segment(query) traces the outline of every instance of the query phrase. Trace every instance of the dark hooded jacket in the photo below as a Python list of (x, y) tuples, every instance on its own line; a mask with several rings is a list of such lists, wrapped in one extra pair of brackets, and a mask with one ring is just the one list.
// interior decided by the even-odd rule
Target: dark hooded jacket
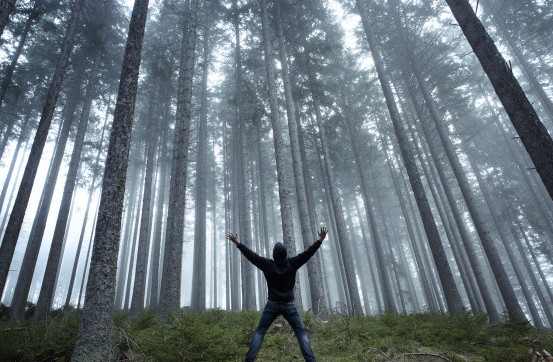
[(264, 273), (267, 282), (268, 290), (268, 300), (278, 302), (290, 302), (294, 300), (294, 296), (293, 291), (296, 279), (296, 271), (311, 258), (321, 245), (321, 242), (317, 240), (307, 249), (303, 252), (293, 257), (288, 258), (286, 249), (283, 243), (279, 242), (275, 244), (273, 251), (273, 259), (264, 258), (260, 256), (241, 243), (237, 246), (245, 257)]

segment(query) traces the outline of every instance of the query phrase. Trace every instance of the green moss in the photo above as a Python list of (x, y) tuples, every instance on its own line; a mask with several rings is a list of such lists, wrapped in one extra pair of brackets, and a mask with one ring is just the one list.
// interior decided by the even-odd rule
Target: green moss
[[(453, 361), (465, 361), (528, 360), (528, 348), (553, 351), (553, 332), (536, 330), (523, 321), (504, 320), (500, 323), (488, 325), (487, 316), (465, 311), (455, 316), (437, 312), (404, 315), (387, 313), (377, 316), (351, 317), (340, 315), (330, 315), (326, 321), (310, 313), (302, 314), (304, 325), (316, 356), (322, 361), (381, 361), (409, 359), (428, 360), (433, 355), (443, 356)], [(232, 312), (217, 310), (195, 313), (189, 310), (183, 310), (168, 322), (160, 323), (153, 312), (146, 312), (133, 319), (122, 313), (115, 314), (115, 341), (119, 350), (120, 360), (144, 361), (238, 361), (243, 359), (260, 316), (260, 312)], [(79, 327), (80, 316), (76, 313), (58, 315), (46, 322), (27, 321), (17, 324), (1, 321), (0, 329), (0, 361), (69, 361)], [(298, 344), (291, 329), (283, 318), (279, 317), (269, 329), (258, 357), (258, 361), (289, 361), (302, 359)]]

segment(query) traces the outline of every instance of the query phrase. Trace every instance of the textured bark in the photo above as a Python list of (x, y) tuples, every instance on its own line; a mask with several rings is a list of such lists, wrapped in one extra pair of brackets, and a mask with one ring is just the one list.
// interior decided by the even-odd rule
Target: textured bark
[(195, 310), (206, 310), (206, 250), (207, 246), (206, 233), (207, 193), (207, 151), (208, 135), (207, 130), (208, 106), (208, 74), (210, 62), (210, 45), (209, 41), (210, 31), (210, 24), (205, 24), (203, 38), (202, 76), (201, 85), (200, 114), (197, 135), (198, 139), (197, 146), (197, 152), (195, 192), (195, 216), (194, 239), (194, 248), (191, 301), (191, 307)]
[(499, 51), (481, 23), (467, 0), (446, 0), (454, 16), (493, 86), (496, 93), (499, 98), (530, 157), (551, 198), (553, 198), (553, 151), (553, 141), (518, 82), (509, 66)]
[(52, 80), (47, 93), (42, 113), (33, 143), (14, 205), (0, 248), (0, 292), (4, 289), (9, 269), (15, 248), (19, 235), (30, 196), (32, 188), (51, 123), (68, 62), (73, 46), (73, 42), (77, 23), (83, 6), (84, 0), (77, 0), (73, 5), (65, 36), (62, 43), (60, 52)]
[(149, 0), (136, 0), (131, 17), (120, 81), (105, 169), (94, 242), (86, 291), (86, 301), (84, 305), (80, 327), (72, 360), (75, 361), (114, 360), (113, 319), (117, 264), (126, 177), (130, 144), (130, 140), (137, 89), (142, 47)]
[[(287, 249), (289, 255), (295, 255), (296, 251), (290, 191), (288, 183), (289, 176), (287, 175), (286, 166), (285, 146), (283, 138), (281, 120), (279, 115), (277, 93), (277, 86), (275, 80), (275, 75), (268, 17), (266, 0), (259, 0), (261, 15), (264, 53), (270, 110), (270, 117), (273, 133), (273, 138), (276, 162), (279, 191), (283, 237), (283, 242)], [(297, 282), (296, 287), (294, 291), (295, 301), (298, 306), (301, 306), (301, 294), (299, 291), (299, 282)]]
[[(275, 13), (280, 62), (282, 69), (281, 74), (284, 86), (289, 135), (296, 194), (301, 231), (304, 248), (307, 249), (313, 242), (317, 235), (312, 233), (314, 225), (311, 225), (310, 220), (305, 187), (303, 168), (300, 151), (296, 117), (288, 64), (288, 57), (286, 47), (284, 40), (280, 10), (280, 2), (276, 0), (275, 5), (276, 13)], [(318, 264), (318, 260), (315, 256), (307, 264), (310, 295), (312, 304), (310, 309), (316, 314), (326, 309), (322, 286), (321, 276), (319, 272), (320, 268)]]
[(188, 162), (189, 134), (191, 111), (192, 85), (193, 79), (195, 55), (197, 16), (198, 0), (190, 0), (189, 17), (184, 25), (181, 49), (179, 72), (175, 132), (173, 147), (173, 156), (170, 185), (166, 240), (164, 253), (160, 300), (158, 315), (163, 318), (167, 318), (171, 314), (176, 314), (180, 306), (180, 293), (183, 233), (184, 225), (184, 216), (186, 196), (186, 185)]
[(10, 15), (14, 9), (15, 8), (16, 0), (0, 0), (0, 37), (3, 33), (3, 31), (9, 20)]
[(92, 102), (95, 95), (100, 58), (102, 53), (99, 51), (92, 61), (92, 67), (81, 113), (81, 115), (67, 174), (60, 207), (55, 227), (44, 276), (35, 312), (33, 316), (36, 319), (45, 319), (51, 306), (54, 292), (54, 288), (61, 254), (68, 217), (77, 178), (77, 174), (89, 120)]
[(137, 256), (134, 283), (130, 309), (130, 316), (136, 316), (144, 310), (144, 305), (146, 282), (146, 277), (151, 230), (151, 211), (152, 187), (154, 172), (154, 163), (155, 151), (157, 147), (157, 138), (156, 125), (159, 121), (157, 117), (159, 113), (160, 82), (159, 75), (155, 75), (154, 86), (149, 112), (149, 126), (148, 137), (146, 153), (146, 164), (144, 184), (142, 196), (142, 207), (141, 214)]
[(461, 298), (456, 286), (442, 243), (428, 200), (421, 181), (409, 142), (406, 136), (402, 120), (401, 120), (386, 71), (375, 39), (373, 35), (368, 21), (368, 17), (364, 10), (361, 0), (356, 0), (357, 5), (362, 21), (363, 28), (367, 38), (382, 89), (398, 141), (402, 156), (422, 219), (425, 231), (431, 247), (431, 251), (435, 262), (438, 269), (438, 273), (450, 313), (456, 313), (460, 311), (462, 306)]

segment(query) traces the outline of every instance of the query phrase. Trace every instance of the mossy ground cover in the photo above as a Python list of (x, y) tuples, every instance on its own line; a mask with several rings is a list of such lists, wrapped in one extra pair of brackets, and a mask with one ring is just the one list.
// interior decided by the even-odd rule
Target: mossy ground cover
[[(528, 353), (530, 347), (543, 354), (543, 350), (553, 352), (553, 331), (537, 331), (524, 322), (506, 321), (492, 325), (487, 324), (485, 316), (465, 312), (457, 316), (434, 312), (420, 314), (398, 315), (387, 313), (379, 316), (351, 317), (335, 314), (323, 319), (306, 312), (302, 317), (316, 357), (321, 361), (405, 361), (409, 360), (492, 361), (531, 361), (533, 356)], [(198, 313), (184, 310), (166, 323), (160, 323), (152, 312), (147, 312), (131, 320), (121, 313), (115, 316), (115, 336), (120, 360), (147, 361), (242, 361), (261, 312), (232, 312), (214, 310)], [(0, 361), (69, 361), (78, 331), (80, 317), (77, 312), (61, 313), (45, 322), (26, 321), (18, 324), (1, 321), (0, 326)], [(302, 360), (299, 347), (291, 329), (280, 316), (268, 332), (258, 357), (258, 361), (285, 361)]]

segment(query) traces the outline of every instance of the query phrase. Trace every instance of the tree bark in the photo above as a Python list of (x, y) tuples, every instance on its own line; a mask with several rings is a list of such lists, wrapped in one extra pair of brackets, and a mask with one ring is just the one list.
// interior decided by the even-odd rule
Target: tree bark
[(180, 292), (183, 236), (186, 193), (186, 184), (188, 164), (189, 133), (191, 113), (192, 88), (195, 57), (196, 35), (198, 0), (190, 0), (190, 7), (185, 6), (189, 11), (189, 18), (184, 27), (181, 45), (175, 130), (170, 186), (166, 238), (164, 253), (160, 300), (158, 315), (164, 319), (177, 312), (180, 307)]
[(113, 122), (105, 169), (97, 223), (86, 292), (86, 297), (78, 336), (72, 357), (72, 361), (93, 360), (110, 360), (114, 358), (113, 325), (113, 317), (117, 264), (126, 175), (130, 145), (130, 140), (137, 89), (142, 47), (148, 7), (148, 0), (135, 0), (130, 22)]

